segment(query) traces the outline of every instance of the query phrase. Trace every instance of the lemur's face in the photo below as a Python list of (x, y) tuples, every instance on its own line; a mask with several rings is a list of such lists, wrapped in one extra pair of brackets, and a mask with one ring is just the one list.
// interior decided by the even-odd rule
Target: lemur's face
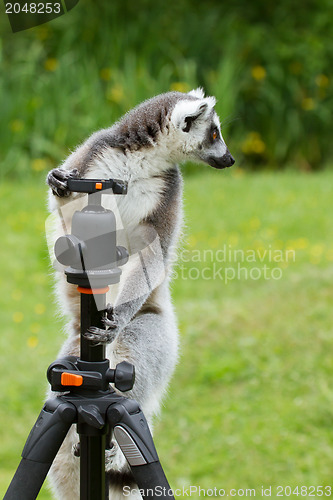
[(184, 159), (191, 159), (194, 161), (202, 161), (215, 168), (220, 169), (232, 166), (235, 162), (227, 147), (222, 136), (219, 119), (214, 109), (216, 101), (213, 97), (203, 97), (203, 92), (199, 89), (190, 93), (190, 95), (198, 98), (180, 101), (175, 107), (171, 119), (177, 130), (182, 151), (184, 154)]
[(206, 125), (204, 132), (204, 137), (198, 146), (197, 156), (203, 161), (213, 167), (220, 169), (232, 166), (235, 162), (226, 145), (222, 136), (218, 116), (214, 110), (211, 114), (211, 119)]

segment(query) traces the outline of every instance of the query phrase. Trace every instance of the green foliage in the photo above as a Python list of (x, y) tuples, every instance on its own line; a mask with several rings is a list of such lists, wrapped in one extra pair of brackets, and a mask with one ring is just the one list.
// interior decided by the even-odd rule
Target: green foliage
[(301, 169), (319, 169), (331, 162), (333, 146), (330, 137), (330, 111), (332, 107), (332, 86), (333, 40), (331, 36), (333, 7), (330, 0), (315, 1), (309, 0), (299, 10), (285, 0), (276, 5), (259, 0), (249, 3), (244, 0), (229, 3), (212, 1), (184, 0), (173, 2), (142, 0), (135, 2), (97, 2), (82, 0), (71, 12), (49, 23), (12, 35), (5, 14), (0, 19), (2, 38), (0, 44), (1, 145), (0, 173), (21, 176), (48, 169), (60, 163), (70, 150), (97, 128), (108, 126), (131, 107), (152, 95), (172, 89), (186, 91), (200, 85), (219, 99), (217, 109), (224, 124), (223, 131), (238, 164), (262, 168), (267, 164), (275, 169), (291, 163)]
[[(257, 488), (257, 497), (262, 486), (331, 485), (333, 452), (332, 417), (332, 313), (333, 235), (331, 229), (332, 172), (305, 174), (297, 172), (247, 174), (234, 168), (223, 172), (203, 167), (204, 171), (185, 180), (186, 235), (176, 270), (179, 276), (173, 285), (173, 295), (181, 332), (181, 357), (159, 420), (155, 427), (155, 440), (172, 487), (199, 485), (203, 488)], [(0, 490), (3, 494), (19, 461), (23, 444), (45, 398), (47, 366), (56, 356), (64, 337), (52, 295), (52, 281), (43, 234), (45, 216), (44, 191), (32, 181), (14, 185), (6, 180), (0, 187), (0, 208), (2, 215), (0, 257), (1, 314), (0, 361)], [(226, 283), (218, 277), (212, 280), (213, 267), (236, 267), (239, 263), (248, 270), (265, 265), (282, 269), (281, 279), (245, 279), (245, 274)], [(294, 250), (296, 259), (273, 262), (267, 256), (254, 262), (242, 262), (239, 258), (222, 260), (217, 254), (225, 245), (233, 250), (257, 250), (262, 257), (265, 249)], [(39, 499), (51, 500), (45, 487)]]

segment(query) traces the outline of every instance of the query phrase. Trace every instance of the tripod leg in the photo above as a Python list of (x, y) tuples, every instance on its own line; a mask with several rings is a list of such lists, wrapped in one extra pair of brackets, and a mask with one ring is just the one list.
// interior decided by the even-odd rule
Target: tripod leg
[(5, 495), (3, 500), (35, 500), (41, 488), (54, 459), (68, 431), (76, 417), (76, 410), (75, 406), (58, 398), (46, 402), (35, 424), (30, 433), (22, 453), (22, 459)]
[(109, 423), (113, 428), (114, 436), (129, 464), (133, 475), (139, 489), (143, 491), (142, 498), (155, 500), (160, 499), (174, 499), (171, 489), (159, 460), (149, 428), (144, 415), (136, 401), (124, 398), (121, 402), (109, 406), (107, 414)]

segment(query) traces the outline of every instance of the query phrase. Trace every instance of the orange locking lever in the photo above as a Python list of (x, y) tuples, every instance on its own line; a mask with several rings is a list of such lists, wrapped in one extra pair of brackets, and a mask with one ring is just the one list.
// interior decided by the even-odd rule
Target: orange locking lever
[(61, 375), (61, 385), (66, 386), (81, 386), (83, 383), (83, 377), (80, 375), (73, 374), (71, 373), (63, 372)]

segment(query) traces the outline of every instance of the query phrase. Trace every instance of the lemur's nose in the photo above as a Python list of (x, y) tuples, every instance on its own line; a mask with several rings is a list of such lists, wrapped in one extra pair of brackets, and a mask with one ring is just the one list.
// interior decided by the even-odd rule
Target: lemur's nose
[(222, 157), (221, 162), (224, 167), (231, 167), (235, 162), (234, 158), (233, 157), (230, 153), (229, 151), (224, 155)]

